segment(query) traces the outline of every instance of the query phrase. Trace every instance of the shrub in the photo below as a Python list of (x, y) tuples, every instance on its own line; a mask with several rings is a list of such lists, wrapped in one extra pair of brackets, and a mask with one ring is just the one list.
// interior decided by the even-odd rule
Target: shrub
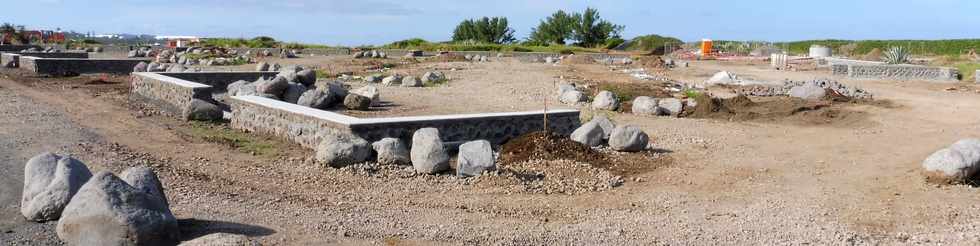
[(889, 64), (904, 64), (909, 63), (910, 58), (911, 54), (908, 49), (900, 46), (890, 47), (883, 55), (883, 61)]

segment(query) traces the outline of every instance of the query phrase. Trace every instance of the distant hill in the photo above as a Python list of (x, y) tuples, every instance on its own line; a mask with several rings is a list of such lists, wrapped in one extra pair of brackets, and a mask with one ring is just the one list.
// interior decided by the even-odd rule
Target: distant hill
[(654, 34), (649, 35), (639, 36), (629, 40), (627, 40), (622, 44), (613, 49), (615, 50), (628, 51), (643, 51), (655, 54), (664, 54), (664, 49), (669, 46), (678, 47), (685, 42), (673, 37), (667, 37)]

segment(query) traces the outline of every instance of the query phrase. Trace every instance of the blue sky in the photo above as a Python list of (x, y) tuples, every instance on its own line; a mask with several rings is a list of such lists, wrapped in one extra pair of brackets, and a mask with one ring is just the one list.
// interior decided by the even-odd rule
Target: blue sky
[(486, 16), (503, 16), (508, 18), (519, 39), (523, 39), (542, 18), (557, 10), (580, 11), (589, 6), (598, 8), (603, 17), (615, 23), (625, 25), (624, 36), (629, 37), (652, 33), (677, 37), (689, 41), (704, 38), (738, 40), (762, 40), (775, 41), (834, 38), (843, 39), (925, 39), (980, 38), (980, 0), (831, 0), (809, 1), (774, 0), (732, 0), (670, 1), (613, 0), (573, 1), (548, 0), (528, 1), (507, 0), (485, 1), (437, 0), (400, 1), (388, 0), (358, 0), (350, 1), (328, 0), (148, 0), (128, 1), (98, 0), (0, 0), (6, 8), (0, 16), (0, 22), (11, 22), (35, 28), (59, 28), (81, 32), (112, 33), (136, 33), (166, 35), (192, 35), (208, 37), (249, 37), (264, 35), (287, 41), (340, 45), (381, 44), (413, 37), (436, 41), (448, 40), (455, 25), (462, 19)]

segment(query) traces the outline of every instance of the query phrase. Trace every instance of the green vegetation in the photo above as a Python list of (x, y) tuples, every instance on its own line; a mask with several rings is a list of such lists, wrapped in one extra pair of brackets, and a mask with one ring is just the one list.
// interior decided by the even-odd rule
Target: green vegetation
[(467, 19), (458, 24), (453, 33), (453, 41), (475, 41), (485, 43), (501, 44), (506, 43), (510, 43), (516, 40), (513, 35), (514, 30), (508, 26), (508, 20), (504, 17), (485, 17), (478, 19)]
[(803, 54), (808, 53), (809, 47), (814, 44), (827, 46), (833, 49), (835, 53), (846, 55), (856, 55), (865, 54), (876, 48), (884, 51), (891, 47), (905, 47), (914, 55), (956, 55), (963, 54), (972, 49), (980, 49), (980, 39), (962, 39), (940, 40), (861, 40), (857, 41), (847, 40), (834, 40), (811, 40), (777, 43), (775, 47), (787, 47), (789, 52), (793, 54)]
[(582, 13), (576, 13), (570, 14), (561, 10), (557, 11), (550, 16), (540, 22), (538, 26), (532, 30), (529, 41), (537, 45), (546, 44), (557, 44), (562, 45), (566, 44), (566, 40), (574, 40), (576, 46), (585, 47), (591, 47), (608, 46), (607, 40), (613, 38), (619, 38), (624, 26), (614, 24), (601, 18), (597, 9), (589, 7)]
[(905, 64), (909, 63), (909, 59), (911, 55), (907, 48), (900, 46), (895, 46), (889, 48), (884, 54), (883, 61), (889, 64)]
[(590, 52), (601, 52), (601, 50), (597, 49), (560, 45), (539, 46), (523, 44), (503, 44), (483, 43), (470, 41), (454, 42), (443, 42), (439, 43), (429, 42), (422, 39), (414, 38), (395, 42), (382, 46), (383, 48), (394, 49), (414, 49), (428, 51), (485, 51), (508, 52), (540, 52), (561, 53)]
[(203, 39), (201, 45), (206, 46), (232, 48), (279, 48), (294, 49), (317, 48), (330, 48), (330, 46), (325, 45), (293, 43), (285, 43), (277, 41), (273, 38), (265, 36), (261, 36), (250, 39), (236, 38), (213, 38)]
[(977, 74), (975, 74), (976, 70), (980, 69), (980, 63), (972, 62), (963, 62), (952, 65), (957, 68), (961, 74), (961, 80), (969, 82), (975, 81)]
[(697, 90), (693, 89), (688, 89), (684, 91), (684, 93), (685, 97), (690, 98), (696, 98), (703, 94), (703, 93)]
[(282, 145), (274, 140), (268, 139), (264, 139), (244, 133), (240, 131), (229, 128), (222, 124), (206, 122), (199, 122), (195, 121), (190, 123), (190, 127), (187, 133), (192, 136), (210, 142), (225, 144), (233, 148), (246, 153), (251, 153), (259, 156), (272, 157), (277, 155), (280, 151), (277, 146)]
[(630, 42), (626, 48), (626, 50), (635, 51), (652, 51), (661, 49), (665, 48), (665, 44), (670, 44), (675, 46), (679, 46), (684, 43), (684, 42), (676, 38), (660, 36), (660, 35), (651, 34), (651, 35), (640, 36), (635, 38)]

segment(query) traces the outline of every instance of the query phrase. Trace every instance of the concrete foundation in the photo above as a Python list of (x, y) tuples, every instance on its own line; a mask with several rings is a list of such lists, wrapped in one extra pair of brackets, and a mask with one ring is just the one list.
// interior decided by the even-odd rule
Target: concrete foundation
[(958, 81), (959, 74), (958, 70), (954, 68), (938, 67), (933, 67), (910, 65), (861, 65), (842, 64), (838, 65), (833, 65), (831, 69), (834, 75), (838, 75), (845, 76), (849, 78), (870, 79), (912, 80), (918, 80), (941, 81), (953, 82)]
[(82, 52), (56, 52), (52, 53), (40, 52), (4, 52), (0, 54), (0, 64), (7, 64), (7, 62), (13, 61), (14, 64), (19, 64), (20, 57), (24, 56), (28, 56), (42, 58), (89, 58), (88, 53)]
[(192, 99), (200, 99), (213, 102), (225, 106), (213, 98), (214, 94), (226, 91), (228, 84), (240, 80), (254, 81), (261, 77), (268, 78), (274, 77), (278, 72), (201, 72), (167, 73), (138, 72), (131, 75), (131, 97), (158, 107), (162, 110), (179, 116)]
[[(282, 137), (308, 148), (314, 148), (325, 138), (332, 137), (336, 134), (352, 134), (370, 141), (376, 141), (386, 137), (394, 137), (408, 141), (416, 129), (431, 127), (439, 129), (443, 141), (451, 142), (483, 139), (499, 144), (517, 136), (544, 129), (543, 122), (544, 115), (543, 111), (451, 115), (360, 119), (327, 111), (301, 106), (280, 101), (256, 96), (238, 96), (227, 99), (232, 110), (231, 127), (239, 129)], [(569, 134), (580, 125), (579, 110), (548, 110), (548, 126), (550, 130), (563, 135)]]

